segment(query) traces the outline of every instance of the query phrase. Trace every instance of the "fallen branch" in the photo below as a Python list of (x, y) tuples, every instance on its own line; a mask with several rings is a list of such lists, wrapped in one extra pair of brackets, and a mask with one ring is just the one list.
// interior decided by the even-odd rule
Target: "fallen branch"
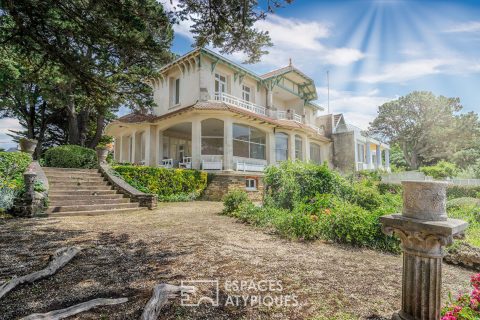
[(60, 269), (68, 263), (75, 255), (82, 250), (78, 247), (66, 247), (58, 249), (53, 255), (52, 259), (47, 267), (43, 269), (29, 274), (24, 276), (19, 277), (15, 277), (10, 280), (0, 284), (0, 299), (13, 289), (19, 285), (25, 283), (33, 283), (33, 282), (50, 276), (56, 273)]
[(53, 311), (46, 313), (41, 314), (39, 313), (30, 315), (21, 319), (22, 320), (56, 320), (63, 319), (67, 317), (75, 315), (82, 312), (87, 311), (95, 307), (99, 306), (114, 305), (124, 303), (129, 300), (126, 298), (110, 299), (98, 298), (85, 302), (63, 309)]
[(141, 320), (157, 320), (159, 317), (161, 308), (167, 303), (169, 299), (176, 298), (182, 292), (188, 292), (190, 293), (195, 291), (195, 287), (191, 286), (176, 286), (162, 283), (154, 287), (153, 294), (151, 298), (146, 305), (142, 314)]

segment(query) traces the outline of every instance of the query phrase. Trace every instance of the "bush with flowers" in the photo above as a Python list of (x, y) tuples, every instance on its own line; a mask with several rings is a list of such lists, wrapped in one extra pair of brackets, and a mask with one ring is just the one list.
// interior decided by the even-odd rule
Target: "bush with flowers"
[(469, 293), (464, 294), (460, 294), (455, 300), (450, 295), (448, 305), (442, 309), (442, 320), (469, 320), (480, 319), (480, 274), (476, 274), (471, 277), (471, 285), (473, 286), (473, 290)]
[[(280, 235), (288, 238), (308, 240), (315, 239), (323, 239), (358, 246), (368, 247), (393, 252), (399, 252), (398, 240), (394, 238), (385, 236), (381, 231), (379, 220), (380, 216), (400, 211), (401, 203), (400, 195), (387, 193), (381, 195), (377, 187), (378, 181), (365, 175), (358, 179), (350, 181), (344, 178), (340, 174), (324, 165), (317, 165), (298, 161), (292, 162), (286, 161), (277, 166), (268, 167), (264, 177), (265, 189), (264, 203), (261, 207), (253, 205), (245, 196), (239, 196), (238, 191), (225, 197), (225, 209), (223, 213), (255, 225), (273, 229)], [(230, 206), (233, 200), (243, 199), (240, 204), (237, 200), (235, 207)]]
[(15, 197), (20, 193), (21, 193), (24, 187), (23, 174), (33, 158), (28, 154), (23, 152), (0, 152), (0, 211), (6, 211), (12, 207)]

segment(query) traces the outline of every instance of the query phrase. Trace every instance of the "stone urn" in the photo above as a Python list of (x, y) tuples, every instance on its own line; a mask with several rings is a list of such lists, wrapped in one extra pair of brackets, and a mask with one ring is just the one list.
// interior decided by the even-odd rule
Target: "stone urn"
[(38, 141), (33, 139), (21, 138), (19, 141), (20, 149), (21, 151), (29, 154), (32, 155), (35, 151)]
[(100, 164), (105, 163), (106, 163), (106, 159), (108, 155), (109, 151), (109, 148), (105, 146), (100, 146), (96, 148), (97, 158), (97, 159)]

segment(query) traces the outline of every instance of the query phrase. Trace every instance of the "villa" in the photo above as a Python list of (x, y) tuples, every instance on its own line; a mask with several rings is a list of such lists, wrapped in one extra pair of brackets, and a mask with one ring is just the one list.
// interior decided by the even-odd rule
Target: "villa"
[(220, 173), (236, 173), (244, 176), (246, 187), (255, 188), (256, 178), (267, 165), (290, 159), (326, 163), (343, 171), (383, 168), (389, 170), (389, 146), (366, 136), (358, 129), (348, 125), (342, 115), (316, 115), (325, 109), (313, 102), (318, 98), (314, 81), (291, 64), (287, 66), (262, 75), (258, 75), (208, 49), (198, 48), (184, 55), (161, 69), (157, 78), (148, 79), (148, 83), (152, 86), (156, 105), (152, 114), (131, 114), (121, 117), (107, 126), (106, 134), (115, 137), (115, 161), (135, 163), (144, 165), (214, 170)]

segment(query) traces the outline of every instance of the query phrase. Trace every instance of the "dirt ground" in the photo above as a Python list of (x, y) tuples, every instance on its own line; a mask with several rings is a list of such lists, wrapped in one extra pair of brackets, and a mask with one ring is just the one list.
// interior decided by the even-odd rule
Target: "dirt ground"
[[(222, 203), (206, 202), (160, 204), (159, 209), (126, 214), (115, 214), (96, 216), (56, 217), (0, 221), (0, 279), (8, 279), (14, 275), (23, 275), (42, 268), (48, 263), (49, 255), (62, 246), (76, 245), (85, 249), (55, 275), (34, 284), (17, 287), (0, 301), (0, 319), (15, 319), (36, 312), (46, 312), (100, 297), (129, 297), (126, 304), (98, 308), (81, 314), (71, 319), (138, 319), (156, 283), (166, 283), (178, 285), (184, 280), (219, 280), (219, 307), (204, 304), (199, 307), (182, 306), (178, 297), (165, 308), (163, 319), (364, 319), (375, 314), (387, 317), (400, 306), (401, 257), (367, 250), (320, 242), (292, 242), (217, 214), (222, 208)], [(444, 265), (444, 296), (449, 291), (467, 290), (471, 272), (462, 268)], [(247, 287), (239, 293), (230, 284), (243, 280)], [(241, 294), (246, 295), (247, 304), (234, 300)], [(274, 281), (274, 286), (266, 290), (264, 286), (268, 280)], [(260, 307), (251, 296), (258, 296), (263, 303)], [(273, 306), (266, 296), (277, 300)], [(207, 290), (210, 284), (201, 284)]]

